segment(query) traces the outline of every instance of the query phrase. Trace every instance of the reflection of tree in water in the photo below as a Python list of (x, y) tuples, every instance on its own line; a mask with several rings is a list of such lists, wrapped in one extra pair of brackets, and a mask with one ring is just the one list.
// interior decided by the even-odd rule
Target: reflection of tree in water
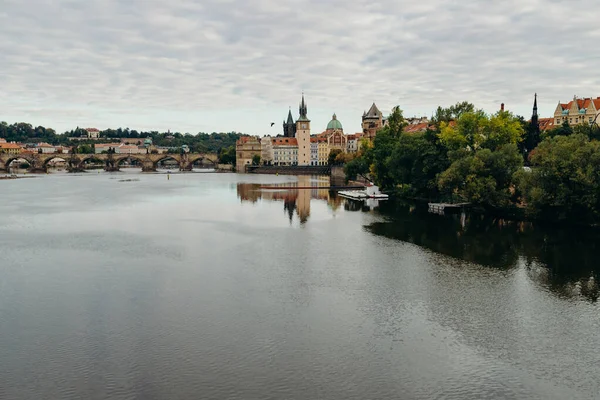
[(529, 274), (535, 281), (547, 287), (554, 292), (566, 295), (581, 295), (593, 301), (597, 300), (600, 293), (598, 282), (598, 273), (600, 266), (596, 260), (600, 250), (600, 234), (596, 232), (543, 227), (527, 222), (510, 221), (473, 214), (444, 216), (428, 213), (426, 209), (412, 205), (390, 202), (380, 207), (381, 213), (390, 218), (387, 222), (378, 222), (365, 227), (372, 233), (415, 244), (449, 256), (486, 266), (498, 268), (514, 268), (520, 256), (525, 263)]

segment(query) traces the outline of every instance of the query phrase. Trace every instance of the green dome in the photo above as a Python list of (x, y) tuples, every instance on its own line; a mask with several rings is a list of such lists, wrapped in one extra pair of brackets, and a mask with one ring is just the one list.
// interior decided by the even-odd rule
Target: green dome
[(337, 118), (335, 114), (333, 114), (332, 120), (329, 122), (327, 126), (327, 130), (332, 130), (336, 129), (343, 130), (342, 124), (340, 122)]

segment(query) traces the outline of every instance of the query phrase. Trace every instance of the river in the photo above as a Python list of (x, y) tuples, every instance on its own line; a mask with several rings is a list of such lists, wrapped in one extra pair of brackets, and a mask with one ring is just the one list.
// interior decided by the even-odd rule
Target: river
[(50, 174), (30, 179), (0, 181), (0, 399), (570, 399), (600, 399), (600, 310), (598, 303), (600, 237), (596, 233), (549, 228), (470, 215), (441, 216), (392, 201), (368, 204), (347, 201), (323, 189), (303, 190), (261, 189), (261, 185), (296, 186), (328, 186), (328, 178), (197, 173), (164, 175), (129, 171), (122, 173)]

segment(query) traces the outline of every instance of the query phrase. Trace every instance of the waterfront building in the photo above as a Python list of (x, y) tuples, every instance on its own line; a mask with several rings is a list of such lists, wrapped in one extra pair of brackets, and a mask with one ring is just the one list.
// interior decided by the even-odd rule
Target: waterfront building
[(300, 116), (296, 122), (296, 137), (298, 149), (297, 151), (298, 157), (297, 165), (304, 166), (310, 165), (310, 121), (307, 117), (307, 107), (303, 93), (299, 109)]
[(584, 98), (578, 99), (575, 95), (573, 100), (567, 103), (558, 103), (554, 113), (554, 125), (560, 125), (567, 120), (570, 125), (588, 124), (593, 123), (600, 112), (600, 96), (595, 99), (589, 98)]
[(318, 148), (318, 157), (317, 161), (319, 166), (323, 166), (328, 164), (329, 150), (327, 139), (324, 137), (319, 137), (317, 138)]
[(318, 137), (312, 137), (310, 138), (311, 150), (311, 158), (310, 165), (314, 166), (319, 165), (318, 162)]
[(261, 164), (266, 165), (272, 165), (274, 160), (273, 142), (273, 138), (270, 136), (266, 136), (261, 139)]
[(8, 143), (4, 140), (0, 145), (0, 153), (11, 154), (21, 154), (23, 150), (23, 148), (17, 144), (15, 143)]
[(298, 160), (299, 156), (298, 142), (296, 138), (279, 137), (272, 139), (273, 157), (273, 164), (277, 166), (287, 166), (300, 165)]
[(261, 156), (262, 151), (261, 146), (261, 141), (259, 137), (253, 136), (244, 136), (236, 141), (236, 170), (239, 172), (244, 172), (247, 165), (251, 165), (253, 157), (256, 155)]

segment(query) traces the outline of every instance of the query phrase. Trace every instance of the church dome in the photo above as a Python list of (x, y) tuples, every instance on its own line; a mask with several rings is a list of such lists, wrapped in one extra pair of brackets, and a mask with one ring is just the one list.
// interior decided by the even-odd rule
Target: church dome
[(341, 123), (337, 118), (336, 114), (333, 114), (332, 120), (328, 123), (327, 128), (327, 130), (334, 130), (336, 129), (343, 130), (343, 128)]

